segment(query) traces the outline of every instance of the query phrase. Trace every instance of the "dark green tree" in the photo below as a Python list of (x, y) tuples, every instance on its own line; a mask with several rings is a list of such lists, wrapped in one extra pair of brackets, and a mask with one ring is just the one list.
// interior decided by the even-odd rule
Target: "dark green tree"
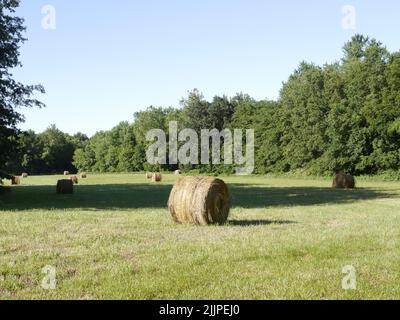
[(1, 0), (0, 3), (0, 151), (0, 170), (4, 167), (7, 160), (14, 157), (16, 153), (16, 142), (19, 132), (17, 125), (24, 120), (23, 115), (19, 112), (19, 108), (30, 107), (41, 107), (44, 105), (37, 100), (32, 98), (32, 94), (36, 91), (44, 93), (43, 87), (39, 85), (24, 85), (18, 82), (13, 78), (12, 69), (22, 66), (19, 57), (19, 48), (26, 40), (23, 35), (25, 30), (23, 18), (15, 16), (15, 10), (19, 5), (19, 0)]
[(58, 173), (62, 172), (66, 170), (72, 172), (76, 170), (72, 163), (75, 147), (71, 141), (70, 136), (57, 129), (55, 125), (51, 125), (49, 128), (39, 135), (39, 137), (43, 145), (43, 149), (41, 157), (44, 162), (48, 173)]

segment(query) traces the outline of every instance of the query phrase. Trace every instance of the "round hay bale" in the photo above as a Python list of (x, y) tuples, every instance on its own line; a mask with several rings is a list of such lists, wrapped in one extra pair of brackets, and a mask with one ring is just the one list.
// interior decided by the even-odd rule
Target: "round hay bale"
[(73, 181), (70, 179), (66, 179), (62, 180), (58, 180), (57, 184), (56, 189), (57, 194), (73, 194)]
[(161, 173), (153, 173), (152, 176), (152, 181), (155, 182), (160, 182), (162, 181), (162, 177)]
[(334, 178), (332, 186), (333, 188), (344, 189), (354, 189), (356, 185), (355, 179), (352, 175), (346, 174), (345, 174), (341, 172), (341, 173), (336, 174), (335, 178)]
[(78, 180), (77, 176), (71, 176), (70, 179), (73, 183), (74, 184), (78, 184), (79, 181)]
[(21, 182), (20, 177), (13, 176), (11, 180), (11, 184), (14, 185), (20, 185)]
[(181, 171), (180, 170), (176, 170), (174, 173), (176, 174), (174, 175), (180, 175), (181, 173)]
[(80, 176), (82, 179), (86, 179), (87, 177), (87, 173), (86, 172), (82, 172)]
[(145, 177), (145, 178), (149, 180), (152, 179), (153, 175), (154, 174), (150, 172), (146, 172)]
[(228, 187), (222, 180), (210, 177), (182, 177), (177, 181), (172, 190), (168, 202), (168, 208), (174, 222), (179, 223), (188, 223), (198, 225), (221, 224), (225, 223), (228, 219), (230, 208), (230, 199)]
[(64, 173), (64, 176), (68, 176), (70, 174), (69, 171), (64, 171), (63, 175)]
[(22, 175), (22, 178), (28, 178), (28, 173), (22, 173), (21, 177)]

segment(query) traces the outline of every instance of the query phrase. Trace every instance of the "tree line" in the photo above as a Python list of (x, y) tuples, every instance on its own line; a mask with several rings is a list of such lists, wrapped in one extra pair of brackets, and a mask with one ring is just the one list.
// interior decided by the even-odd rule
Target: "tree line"
[[(193, 90), (181, 102), (180, 107), (150, 107), (134, 114), (133, 122), (122, 122), (109, 131), (102, 131), (89, 138), (81, 134), (70, 136), (63, 133), (53, 126), (39, 135), (31, 131), (20, 134), (16, 142), (18, 151), (15, 157), (7, 162), (7, 168), (13, 172), (24, 171), (35, 173), (48, 173), (77, 170), (95, 172), (129, 172), (145, 170), (177, 170), (177, 165), (150, 166), (146, 160), (146, 150), (151, 142), (146, 141), (146, 132), (155, 128), (164, 130), (168, 134), (169, 121), (177, 121), (180, 129), (191, 128), (200, 133), (200, 129), (255, 129), (255, 174), (295, 172), (299, 173), (325, 175), (341, 170), (357, 175), (390, 172), (398, 174), (400, 166), (400, 52), (390, 53), (379, 41), (357, 34), (343, 48), (343, 58), (337, 62), (320, 66), (303, 61), (283, 85), (277, 101), (257, 100), (245, 94), (238, 94), (234, 97), (216, 96), (208, 102), (199, 91)], [(233, 173), (231, 166), (211, 165), (184, 166), (182, 170), (196, 170), (202, 174)]]
[(4, 171), (18, 175), (22, 172), (26, 172), (30, 174), (53, 174), (62, 172), (66, 170), (72, 172), (77, 170), (73, 163), (74, 152), (79, 148), (83, 147), (88, 138), (85, 134), (79, 133), (72, 135), (67, 134), (56, 128), (55, 124), (51, 126), (43, 132), (38, 134), (31, 130), (19, 134), (15, 140), (13, 151), (13, 156), (6, 162)]

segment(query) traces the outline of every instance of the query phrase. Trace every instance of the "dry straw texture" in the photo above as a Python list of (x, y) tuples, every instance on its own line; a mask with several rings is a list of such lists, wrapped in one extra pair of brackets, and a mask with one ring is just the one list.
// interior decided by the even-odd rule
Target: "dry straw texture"
[(74, 184), (78, 184), (79, 180), (78, 180), (77, 176), (71, 176), (70, 179)]
[(66, 176), (70, 174), (69, 171), (64, 171), (64, 176)]
[(160, 182), (162, 181), (162, 177), (161, 173), (153, 173), (152, 176), (152, 181), (155, 182)]
[(222, 180), (210, 177), (181, 177), (174, 186), (169, 197), (168, 206), (170, 213), (174, 222), (179, 223), (187, 223), (199, 225), (222, 224), (227, 221), (229, 215), (230, 205), (230, 199), (228, 187)]
[(338, 173), (335, 177), (333, 181), (332, 187), (334, 188), (345, 189), (354, 189), (356, 185), (356, 183), (354, 177), (348, 174), (340, 173)]
[(71, 179), (65, 179), (63, 180), (58, 180), (56, 190), (58, 195), (59, 194), (72, 194), (73, 192), (73, 183)]
[(148, 171), (145, 175), (145, 178), (149, 180), (152, 179), (153, 175), (153, 173), (149, 172)]
[(12, 185), (20, 185), (20, 177), (14, 177), (16, 176), (12, 177), (11, 182)]
[(28, 178), (28, 173), (22, 173), (21, 177), (22, 175), (22, 178)]

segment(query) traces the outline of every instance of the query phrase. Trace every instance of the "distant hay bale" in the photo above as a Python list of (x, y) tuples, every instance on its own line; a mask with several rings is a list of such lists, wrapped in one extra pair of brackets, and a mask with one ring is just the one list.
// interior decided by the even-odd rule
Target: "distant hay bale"
[(153, 173), (151, 172), (146, 172), (145, 177), (145, 178), (149, 180), (152, 179), (153, 175)]
[(221, 224), (225, 223), (228, 219), (230, 208), (230, 199), (228, 187), (222, 180), (210, 177), (181, 177), (174, 186), (171, 192), (168, 202), (168, 208), (174, 222), (179, 223), (188, 223), (198, 225)]
[(73, 183), (74, 184), (78, 184), (79, 182), (77, 176), (71, 176), (70, 179)]
[(11, 180), (11, 184), (14, 185), (20, 185), (20, 177), (13, 176)]
[(181, 173), (181, 171), (180, 170), (176, 170), (174, 173), (176, 174), (174, 175), (180, 175)]
[(161, 173), (153, 173), (152, 176), (152, 181), (155, 182), (160, 182), (162, 181), (162, 177)]
[(334, 178), (332, 186), (333, 188), (344, 189), (354, 189), (356, 185), (355, 178), (352, 176), (348, 174), (345, 174), (341, 172), (341, 173), (336, 174), (335, 178)]
[(82, 179), (86, 179), (87, 177), (87, 173), (86, 172), (82, 172), (80, 175), (80, 176)]
[(28, 178), (28, 173), (22, 173), (21, 177), (22, 175), (22, 178)]
[(71, 173), (68, 171), (64, 171), (63, 175), (64, 173), (64, 176), (67, 176)]
[(73, 181), (70, 179), (66, 179), (62, 180), (58, 180), (57, 184), (56, 189), (57, 194), (73, 194)]

